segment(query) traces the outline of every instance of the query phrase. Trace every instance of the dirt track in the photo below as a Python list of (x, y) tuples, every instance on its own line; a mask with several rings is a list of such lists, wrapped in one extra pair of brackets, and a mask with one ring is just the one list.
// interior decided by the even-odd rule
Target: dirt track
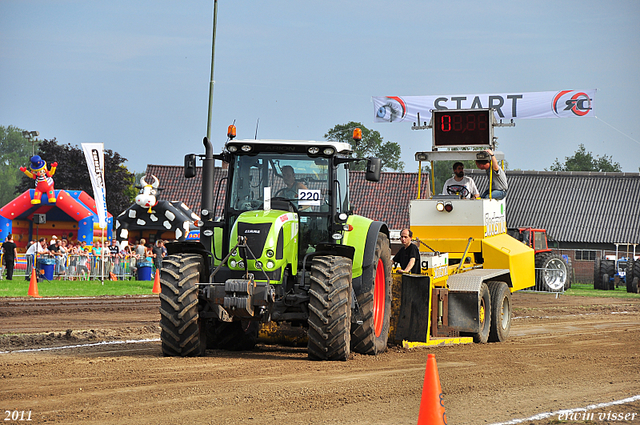
[[(435, 352), (449, 424), (490, 424), (561, 410), (624, 399), (640, 394), (640, 300), (616, 300), (517, 293), (513, 297), (514, 317), (510, 339), (506, 343), (409, 350), (393, 347), (379, 357), (355, 355), (347, 363), (309, 362), (304, 348), (259, 345), (253, 352), (208, 351), (205, 358), (163, 358), (160, 350), (157, 297), (102, 298), (87, 300), (0, 300), (0, 419), (10, 418), (12, 410), (31, 412), (31, 423), (134, 424), (273, 424), (416, 424), (418, 415), (427, 353)], [(592, 423), (640, 423), (640, 402), (597, 408)], [(600, 421), (597, 413), (619, 413), (636, 414), (633, 421)], [(77, 344), (87, 346), (39, 351), (16, 351), (44, 347), (51, 348)], [(94, 345), (98, 343), (142, 339), (153, 341)], [(542, 421), (525, 421), (537, 424), (558, 423), (556, 415)]]

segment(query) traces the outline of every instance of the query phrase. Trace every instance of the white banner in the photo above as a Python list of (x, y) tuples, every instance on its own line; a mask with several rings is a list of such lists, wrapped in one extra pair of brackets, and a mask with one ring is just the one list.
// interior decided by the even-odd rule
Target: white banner
[(82, 146), (89, 172), (93, 189), (99, 223), (99, 227), (102, 229), (106, 228), (107, 218), (106, 195), (106, 189), (104, 177), (104, 148), (103, 143), (82, 143)]
[(568, 90), (541, 92), (486, 94), (427, 96), (386, 96), (372, 97), (374, 108), (374, 122), (417, 122), (417, 115), (419, 112), (421, 123), (430, 121), (432, 109), (472, 109), (493, 108), (496, 112), (496, 118), (508, 120), (513, 119), (559, 118), (572, 117), (595, 117), (594, 100), (596, 89), (590, 90)]

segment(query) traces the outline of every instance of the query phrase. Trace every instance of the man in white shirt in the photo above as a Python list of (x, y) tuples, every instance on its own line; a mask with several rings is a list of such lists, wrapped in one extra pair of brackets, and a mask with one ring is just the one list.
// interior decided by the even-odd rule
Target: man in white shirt
[(473, 179), (464, 175), (464, 165), (460, 162), (455, 162), (453, 165), (454, 176), (446, 181), (444, 184), (442, 194), (445, 195), (458, 195), (464, 199), (471, 199), (479, 197), (479, 192)]
[(40, 238), (38, 242), (31, 245), (26, 253), (27, 263), (27, 269), (25, 277), (25, 280), (30, 280), (32, 267), (34, 266), (37, 255), (41, 255), (48, 254), (49, 250), (47, 249), (46, 240), (45, 238)]

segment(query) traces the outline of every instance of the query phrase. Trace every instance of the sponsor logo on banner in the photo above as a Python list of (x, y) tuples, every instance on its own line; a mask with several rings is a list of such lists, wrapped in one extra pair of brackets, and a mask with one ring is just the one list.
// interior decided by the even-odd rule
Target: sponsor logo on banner
[(576, 116), (586, 116), (592, 109), (592, 99), (586, 93), (572, 90), (565, 90), (559, 92), (554, 96), (552, 108), (554, 113), (559, 117)]
[(401, 97), (395, 96), (386, 97), (387, 101), (385, 104), (379, 107), (376, 113), (378, 119), (384, 121), (392, 122), (404, 119), (407, 111), (406, 105), (404, 101)]

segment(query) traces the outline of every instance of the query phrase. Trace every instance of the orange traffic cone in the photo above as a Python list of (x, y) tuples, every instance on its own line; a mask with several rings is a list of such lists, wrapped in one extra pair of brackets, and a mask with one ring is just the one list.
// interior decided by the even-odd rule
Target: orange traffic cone
[(34, 297), (36, 297), (40, 298), (41, 297), (38, 293), (37, 281), (36, 272), (35, 268), (32, 268), (31, 278), (30, 279), (30, 283), (28, 291), (28, 295)]
[(154, 283), (152, 291), (155, 294), (159, 294), (161, 293), (160, 280), (160, 270), (158, 269), (156, 269), (155, 277), (154, 279)]
[(446, 425), (447, 423), (442, 393), (435, 356), (435, 354), (428, 354), (428, 358), (426, 368), (418, 420), (418, 425)]

